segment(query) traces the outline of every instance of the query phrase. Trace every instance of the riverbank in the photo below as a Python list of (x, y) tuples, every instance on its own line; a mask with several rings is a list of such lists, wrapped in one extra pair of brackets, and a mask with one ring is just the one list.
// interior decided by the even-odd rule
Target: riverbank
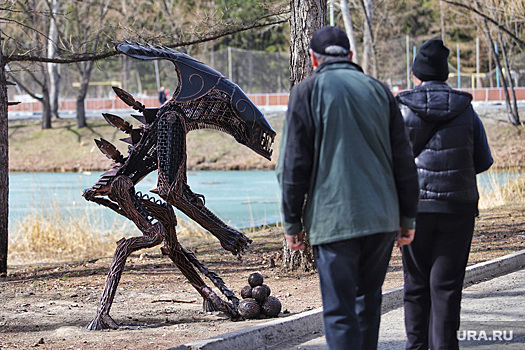
[[(128, 136), (107, 123), (104, 118), (88, 118), (88, 126), (79, 130), (76, 126), (76, 120), (71, 118), (53, 120), (53, 129), (42, 130), (38, 119), (9, 120), (9, 170), (17, 172), (69, 172), (104, 171), (110, 168), (112, 161), (99, 151), (93, 139), (103, 138), (112, 143), (123, 155), (127, 155), (127, 144), (119, 140)], [(188, 170), (248, 170), (252, 169), (265, 170), (275, 169), (284, 113), (274, 113), (266, 116), (277, 133), (273, 156), (270, 162), (246, 147), (236, 142), (230, 135), (214, 130), (196, 130), (189, 133), (187, 137), (187, 162)], [(138, 121), (130, 117), (124, 119), (136, 127), (140, 125)]]
[[(97, 148), (93, 140), (103, 138), (114, 144), (123, 154), (127, 155), (127, 144), (119, 140), (127, 136), (108, 124), (103, 118), (89, 118), (87, 128), (77, 129), (75, 119), (57, 119), (53, 121), (53, 129), (41, 130), (39, 119), (9, 120), (9, 171), (26, 172), (65, 172), (106, 171), (112, 163)], [(280, 142), (284, 113), (270, 113), (265, 116), (278, 134), (273, 147), (274, 151), (271, 162), (264, 159), (246, 147), (237, 143), (231, 136), (214, 130), (198, 130), (190, 132), (187, 138), (188, 170), (246, 170), (251, 169), (270, 170), (275, 168)], [(500, 169), (519, 168), (525, 167), (525, 139), (522, 128), (510, 125), (503, 109), (477, 109), (485, 127), (495, 161), (494, 168)], [(137, 128), (139, 122), (130, 117), (125, 119)], [(525, 110), (521, 110), (521, 117), (525, 119)]]

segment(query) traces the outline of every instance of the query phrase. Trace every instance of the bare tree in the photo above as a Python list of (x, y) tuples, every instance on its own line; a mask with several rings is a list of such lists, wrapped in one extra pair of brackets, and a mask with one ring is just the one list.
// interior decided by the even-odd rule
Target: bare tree
[[(500, 76), (504, 91), (509, 122), (514, 125), (519, 125), (520, 121), (513, 81), (510, 75), (510, 67), (507, 55), (507, 43), (502, 34), (509, 38), (521, 47), (525, 51), (525, 42), (511, 29), (514, 22), (514, 28), (522, 28), (519, 24), (525, 20), (525, 14), (523, 11), (515, 13), (515, 10), (523, 10), (525, 6), (522, 1), (510, 1), (508, 6), (503, 7), (499, 6), (499, 2), (489, 1), (474, 1), (472, 5), (446, 0), (441, 0), (444, 2), (454, 6), (466, 9), (477, 17), (477, 22), (484, 35)], [(509, 74), (505, 74), (495, 43), (491, 29), (491, 25), (498, 30), (499, 46), (501, 49), (506, 70)], [(510, 27), (506, 25), (505, 20), (510, 18), (512, 19)], [(510, 88), (511, 94), (508, 93)]]
[(373, 77), (377, 77), (377, 70), (375, 50), (375, 43), (373, 25), (374, 27), (374, 4), (373, 0), (360, 0), (360, 7), (362, 11), (362, 15), (364, 19), (364, 33), (363, 52), (362, 67), (364, 71), (368, 74), (372, 75)]
[[(7, 273), (8, 236), (8, 221), (7, 219), (9, 210), (8, 201), (9, 186), (8, 163), (8, 120), (7, 116), (8, 112), (7, 93), (7, 88), (0, 88), (0, 174), (0, 219), (0, 246), (0, 277), (5, 277)], [(0, 31), (0, 87), (6, 87), (7, 85), (5, 67), (5, 60), (3, 54), (3, 39)]]
[[(23, 1), (17, 1), (18, 7), (6, 13), (6, 19), (13, 22), (23, 29), (18, 31), (19, 36), (12, 38), (15, 40), (18, 47), (26, 52), (37, 53), (45, 57), (45, 44), (49, 37), (46, 33), (46, 25), (49, 21), (49, 16), (44, 3), (34, 0)], [(43, 129), (51, 128), (51, 107), (49, 89), (49, 76), (45, 64), (40, 62), (31, 67), (33, 68), (25, 72), (30, 75), (32, 81), (41, 89), (38, 91), (23, 83), (14, 73), (22, 67), (16, 67), (10, 70), (8, 74), (15, 81), (19, 87), (32, 97), (42, 103), (42, 120), (41, 125)], [(4, 49), (6, 48), (4, 42)]]
[(295, 0), (291, 0), (290, 5), (291, 12), (290, 17), (290, 79), (292, 88), (297, 83), (301, 81), (312, 73), (313, 69), (309, 57), (308, 50), (311, 37), (315, 31), (326, 24), (327, 8), (327, 0), (318, 1), (312, 0), (303, 1)]
[(353, 27), (353, 23), (347, 0), (340, 0), (339, 5), (343, 19), (345, 30), (349, 38), (350, 43), (353, 54), (353, 62), (359, 65), (359, 60), (360, 56), (358, 53), (357, 44)]
[[(0, 7), (3, 11), (0, 17), (0, 276), (7, 274), (9, 194), (8, 179), (9, 164), (8, 153), (8, 105), (13, 103), (7, 101), (7, 87), (9, 83), (6, 78), (8, 63), (24, 63), (38, 67), (37, 73), (42, 73), (46, 71), (44, 67), (46, 63), (67, 64), (75, 64), (81, 62), (92, 62), (106, 59), (118, 54), (114, 49), (109, 49), (99, 52), (75, 52), (67, 51), (60, 57), (49, 58), (40, 44), (48, 36), (38, 29), (36, 15), (47, 17), (41, 13), (25, 8), (28, 12), (21, 11), (16, 13), (18, 15), (22, 14), (36, 17), (34, 21), (26, 22), (13, 17), (4, 16), (4, 12), (10, 12), (3, 2)], [(287, 12), (279, 12), (276, 17), (271, 15), (262, 17), (248, 24), (239, 23), (225, 27), (218, 26), (215, 30), (206, 32), (193, 40), (165, 43), (164, 46), (174, 48), (201, 43), (220, 38), (229, 35), (247, 30), (284, 23), (287, 19), (280, 18)], [(6, 35), (5, 27), (6, 23), (10, 25), (10, 31), (15, 27), (22, 28), (23, 32), (35, 39), (30, 47), (26, 47), (14, 38)], [(6, 40), (1, 40), (7, 37), (11, 41), (10, 53), (6, 54)], [(38, 81), (39, 76), (30, 70), (28, 72)], [(42, 100), (45, 104), (49, 99), (49, 93)], [(32, 91), (28, 87), (22, 86), (23, 90)], [(45, 121), (51, 126), (50, 119)], [(24, 85), (20, 80), (18, 85)], [(17, 53), (20, 49), (23, 53)], [(48, 85), (43, 83), (43, 87)], [(49, 112), (49, 102), (47, 108)], [(68, 48), (63, 47), (64, 51)]]
[[(97, 52), (102, 48), (107, 46), (107, 40), (105, 35), (109, 28), (106, 22), (106, 18), (109, 11), (110, 0), (105, 0), (98, 2), (74, 2), (71, 6), (72, 19), (74, 24), (72, 31), (76, 34), (76, 40), (69, 43), (71, 52), (76, 49), (82, 52)], [(87, 126), (86, 118), (85, 103), (93, 68), (95, 61), (84, 61), (75, 63), (81, 80), (76, 97), (76, 109), (77, 127), (80, 128)]]
[[(318, 1), (314, 0), (291, 0), (290, 5), (291, 10), (290, 21), (290, 79), (292, 87), (303, 80), (312, 73), (313, 69), (309, 56), (308, 50), (311, 37), (316, 30), (326, 25), (327, 9), (327, 0)], [(301, 269), (305, 271), (315, 270), (315, 263), (313, 257), (312, 249), (305, 234), (305, 241), (307, 248), (303, 251), (292, 251), (288, 248), (285, 240), (283, 238), (283, 268), (290, 270)]]
[[(49, 76), (49, 88), (50, 112), (52, 117), (58, 118), (60, 83), (59, 67), (57, 63), (47, 63), (47, 72)], [(51, 0), (48, 4), (50, 8), (50, 16), (49, 33), (47, 47), (47, 57), (52, 58), (57, 57), (57, 53), (58, 47), (57, 43), (58, 37), (58, 27), (56, 15), (60, 6), (59, 0)]]

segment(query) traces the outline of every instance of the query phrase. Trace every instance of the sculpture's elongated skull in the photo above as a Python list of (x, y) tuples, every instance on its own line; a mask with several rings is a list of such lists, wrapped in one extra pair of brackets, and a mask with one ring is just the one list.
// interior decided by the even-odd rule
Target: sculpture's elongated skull
[(275, 132), (267, 121), (262, 113), (237, 85), (233, 83), (217, 71), (185, 54), (166, 47), (158, 47), (127, 43), (120, 43), (116, 45), (117, 50), (129, 56), (143, 60), (157, 60), (162, 59), (171, 61), (174, 65), (178, 78), (178, 84), (172, 98), (168, 100), (167, 105), (175, 103), (184, 111), (187, 130), (210, 128), (220, 130), (231, 135), (240, 143), (266, 158), (271, 159), (272, 151), (271, 147), (275, 136)]

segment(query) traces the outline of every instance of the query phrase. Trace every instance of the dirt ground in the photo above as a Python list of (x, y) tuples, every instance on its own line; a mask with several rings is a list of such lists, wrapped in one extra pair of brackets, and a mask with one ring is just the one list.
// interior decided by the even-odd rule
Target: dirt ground
[[(112, 307), (111, 315), (121, 326), (119, 330), (89, 331), (84, 329), (95, 314), (111, 258), (88, 261), (54, 264), (25, 266), (11, 266), (8, 277), (0, 282), (0, 302), (3, 306), (0, 312), (0, 349), (27, 349), (33, 347), (43, 349), (164, 349), (255, 325), (270, 320), (265, 318), (232, 322), (224, 314), (203, 312), (200, 296), (166, 257), (154, 252), (133, 255), (129, 258)], [(206, 238), (193, 239), (181, 243), (196, 253), (197, 257), (222, 278), (228, 287), (239, 296), (241, 288), (246, 285), (249, 274), (256, 271), (262, 274), (273, 295), (282, 302), (282, 313), (277, 317), (284, 317), (320, 307), (321, 303), (317, 275), (311, 272), (283, 272), (280, 258), (282, 229), (273, 227), (248, 234), (253, 242), (241, 261), (225, 251), (213, 240)], [(522, 216), (525, 208), (517, 206), (481, 212), (476, 228), (469, 265), (488, 260), (523, 249), (525, 241), (525, 223)], [(402, 285), (401, 261), (398, 249), (394, 249), (384, 289)]]
[[(121, 326), (118, 330), (88, 331), (83, 329), (95, 315), (104, 284), (111, 257), (76, 262), (9, 266), (8, 277), (0, 280), (0, 349), (26, 349), (30, 348), (51, 349), (163, 349), (267, 322), (265, 318), (233, 322), (222, 314), (202, 312), (202, 298), (185, 279), (168, 258), (162, 256), (158, 251), (134, 254), (128, 260), (110, 314)], [(214, 238), (197, 237), (181, 239), (182, 245), (193, 251), (208, 268), (218, 274), (235, 294), (239, 296), (241, 288), (246, 285), (249, 274), (256, 271), (262, 274), (273, 295), (282, 302), (282, 313), (277, 317), (284, 317), (320, 307), (321, 303), (317, 275), (313, 272), (286, 272), (281, 269), (282, 228), (270, 227), (245, 233), (254, 241), (241, 260), (224, 251)], [(482, 211), (477, 221), (469, 265), (485, 261), (523, 249), (525, 240), (524, 206), (515, 205)], [(503, 115), (487, 112), (481, 113), (498, 169), (519, 168), (525, 166), (525, 140), (520, 129), (509, 125)], [(394, 248), (384, 289), (402, 285), (402, 271), (399, 250)]]

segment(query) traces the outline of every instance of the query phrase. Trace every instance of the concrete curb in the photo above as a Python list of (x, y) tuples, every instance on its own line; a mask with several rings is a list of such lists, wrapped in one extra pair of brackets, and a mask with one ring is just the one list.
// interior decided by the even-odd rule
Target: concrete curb
[[(322, 331), (323, 326), (322, 317), (322, 308), (320, 308), (287, 317), (278, 319), (258, 325), (187, 344), (170, 348), (167, 350), (229, 350), (262, 349), (270, 345), (276, 345), (286, 338), (290, 339), (304, 335)], [(521, 251), (492, 260), (467, 267), (464, 284), (466, 285), (496, 277), (516, 271), (525, 267), (525, 249)], [(383, 292), (382, 314), (403, 305), (403, 286), (389, 289)]]

